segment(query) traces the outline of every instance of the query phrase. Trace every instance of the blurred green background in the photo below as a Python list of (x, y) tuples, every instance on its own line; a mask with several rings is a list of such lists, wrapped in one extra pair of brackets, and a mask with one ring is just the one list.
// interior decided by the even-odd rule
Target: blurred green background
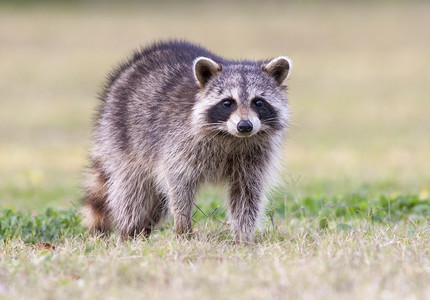
[(73, 1), (67, 2), (3, 1), (0, 5), (0, 206), (27, 210), (40, 210), (48, 207), (65, 208), (78, 205), (81, 198), (82, 171), (85, 164), (97, 94), (107, 72), (137, 47), (165, 38), (182, 38), (200, 43), (216, 53), (229, 58), (262, 58), (286, 55), (293, 59), (294, 66), (289, 82), (289, 100), (292, 110), (293, 122), (285, 149), (286, 159), (280, 190), (288, 197), (302, 197), (310, 195), (338, 195), (363, 191), (376, 194), (413, 193), (427, 197), (430, 186), (430, 3), (409, 1), (353, 2), (302, 1), (284, 2), (279, 1), (251, 2), (219, 1), (131, 2)]

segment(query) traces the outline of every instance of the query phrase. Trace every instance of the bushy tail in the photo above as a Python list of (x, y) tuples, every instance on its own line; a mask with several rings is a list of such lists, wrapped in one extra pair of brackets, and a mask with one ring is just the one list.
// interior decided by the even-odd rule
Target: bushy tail
[(83, 218), (83, 226), (89, 229), (90, 232), (95, 233), (104, 234), (109, 232), (111, 225), (107, 204), (107, 190), (106, 186), (107, 178), (102, 169), (93, 163), (93, 167), (88, 171), (87, 176), (85, 189), (86, 189), (84, 202), (81, 211)]

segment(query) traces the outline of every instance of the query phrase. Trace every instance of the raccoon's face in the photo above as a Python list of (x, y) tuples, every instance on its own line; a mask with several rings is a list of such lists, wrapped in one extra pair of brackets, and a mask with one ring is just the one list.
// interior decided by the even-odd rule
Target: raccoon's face
[(276, 131), (285, 128), (288, 122), (288, 106), (286, 98), (286, 82), (291, 66), (291, 61), (285, 57), (278, 57), (269, 62), (240, 62), (236, 64), (221, 65), (208, 58), (200, 57), (194, 61), (194, 73), (196, 80), (200, 87), (193, 113), (193, 123), (194, 127), (220, 132), (224, 132), (237, 137), (250, 137), (262, 132)]

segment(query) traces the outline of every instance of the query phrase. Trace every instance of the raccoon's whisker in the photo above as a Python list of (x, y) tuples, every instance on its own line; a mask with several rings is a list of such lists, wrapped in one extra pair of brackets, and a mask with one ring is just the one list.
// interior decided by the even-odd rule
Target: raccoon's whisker
[(218, 122), (216, 123), (212, 123), (204, 124), (203, 127), (219, 127), (217, 126), (222, 125), (222, 122)]
[(263, 121), (267, 123), (268, 122), (279, 121), (275, 118), (268, 118), (270, 119), (266, 119)]
[(224, 132), (220, 130), (215, 131), (211, 136), (209, 136), (206, 140), (207, 143), (212, 142), (212, 140), (214, 140), (219, 134), (223, 134), (220, 136), (223, 136), (227, 134), (227, 133)]
[(221, 136), (223, 136), (227, 135), (227, 133), (219, 128), (219, 125), (223, 124), (221, 123), (223, 122), (219, 122), (217, 123), (212, 123), (206, 124), (203, 126), (207, 129), (213, 129), (213, 131), (211, 135), (205, 138), (206, 142), (210, 142), (214, 139), (221, 134)]

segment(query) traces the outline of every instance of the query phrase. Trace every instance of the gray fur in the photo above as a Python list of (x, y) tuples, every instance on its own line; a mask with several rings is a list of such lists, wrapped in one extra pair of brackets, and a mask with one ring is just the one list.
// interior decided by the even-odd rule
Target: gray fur
[[(172, 213), (177, 234), (189, 234), (191, 230), (191, 214), (198, 187), (207, 182), (215, 182), (228, 186), (230, 195), (228, 205), (232, 231), (236, 241), (250, 241), (263, 211), (264, 191), (270, 180), (288, 122), (288, 110), (285, 81), (292, 63), (286, 58), (282, 57), (269, 61), (237, 61), (227, 60), (213, 54), (205, 49), (186, 42), (172, 41), (156, 44), (135, 53), (133, 57), (112, 73), (101, 97), (102, 101), (96, 121), (83, 209), (85, 225), (92, 231), (107, 232), (112, 225), (119, 231), (122, 238), (150, 233), (150, 229)], [(249, 120), (253, 125), (252, 132), (242, 133), (236, 129), (239, 120)], [(229, 107), (224, 99), (231, 99)]]

